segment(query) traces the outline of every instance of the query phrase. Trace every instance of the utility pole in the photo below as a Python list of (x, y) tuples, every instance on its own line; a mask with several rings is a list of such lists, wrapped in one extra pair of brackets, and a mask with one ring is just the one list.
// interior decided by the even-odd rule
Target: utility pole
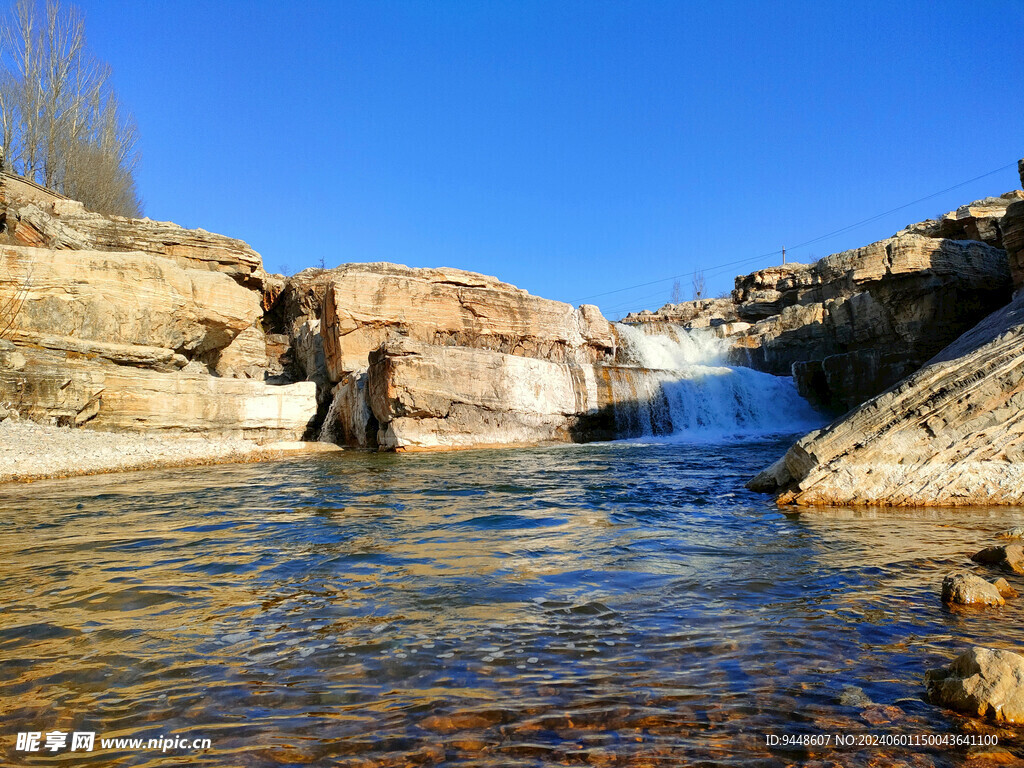
[(786, 253), (785, 246), (783, 246), (782, 251), (782, 266), (786, 265)]

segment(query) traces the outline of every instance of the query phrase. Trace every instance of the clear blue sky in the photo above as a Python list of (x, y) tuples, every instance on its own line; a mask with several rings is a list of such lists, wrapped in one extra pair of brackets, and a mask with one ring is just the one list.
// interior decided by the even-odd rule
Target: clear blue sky
[[(119, 92), (141, 127), (143, 157), (139, 183), (149, 216), (240, 237), (260, 251), (269, 271), (294, 272), (311, 265), (384, 260), (419, 266), (447, 265), (493, 274), (540, 295), (576, 303), (593, 295), (705, 267), (712, 294), (731, 289), (733, 275), (771, 264), (775, 256), (719, 272), (712, 267), (806, 241), (1005, 165), (1024, 155), (1024, 4), (1019, 0), (884, 2), (461, 2), (157, 2), (82, 0), (90, 43), (97, 55), (111, 63)], [(1014, 168), (791, 254), (804, 261), (889, 235), (905, 224), (1020, 185)], [(665, 303), (670, 281), (594, 299), (609, 316)]]

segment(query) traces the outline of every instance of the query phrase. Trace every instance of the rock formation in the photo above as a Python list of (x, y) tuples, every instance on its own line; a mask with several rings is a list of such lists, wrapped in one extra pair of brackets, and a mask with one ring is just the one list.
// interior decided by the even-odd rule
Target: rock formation
[[(1001, 223), (1001, 228), (1003, 235), (1003, 244), (1008, 254), (1010, 268), (1013, 279), (1014, 288), (1017, 292), (1024, 287), (1024, 200), (1018, 200), (1008, 207)], [(1024, 159), (1021, 159), (1018, 164), (1022, 186), (1024, 186)]]
[(263, 272), (259, 255), (241, 241), (170, 224), (100, 215), (18, 177), (3, 175), (0, 179), (0, 332), (0, 403), (22, 415), (104, 428), (206, 431), (285, 439), (301, 438), (315, 412), (314, 384), (272, 387), (263, 382), (269, 361), (263, 325)]
[(931, 702), (970, 715), (986, 718), (997, 722), (1024, 723), (1024, 657), (1010, 651), (975, 647), (962, 654), (947, 667), (931, 670), (926, 675), (927, 696)]
[[(302, 320), (295, 338), (297, 356), (315, 359), (322, 349), (323, 371), (319, 374), (332, 385), (332, 401), (324, 427), (327, 438), (355, 446), (394, 449), (446, 447), (569, 439), (574, 416), (589, 411), (565, 388), (567, 371), (589, 369), (593, 363), (611, 363), (615, 356), (616, 338), (611, 324), (592, 306), (577, 307), (541, 298), (491, 277), (454, 269), (415, 269), (395, 264), (345, 264), (319, 275), (303, 292), (309, 308), (321, 304), (320, 321)], [(438, 408), (435, 397), (450, 386), (450, 402), (469, 397), (458, 418)], [(531, 406), (540, 409), (531, 414), (518, 389), (508, 383), (517, 376), (537, 390)], [(468, 417), (466, 408), (501, 410), (506, 415), (479, 420)], [(402, 383), (373, 384), (373, 377), (405, 377)], [(484, 387), (492, 389), (486, 404), (474, 399)], [(545, 403), (545, 397), (555, 391), (568, 397)], [(302, 355), (298, 348), (304, 343), (313, 353)], [(409, 417), (409, 397), (418, 401)], [(301, 317), (302, 313), (286, 310), (285, 315)]]
[(911, 225), (890, 238), (863, 247), (825, 257), (814, 264), (791, 264), (765, 269), (737, 278), (731, 301), (721, 300), (669, 305), (658, 312), (628, 315), (624, 322), (656, 327), (659, 322), (680, 322), (691, 327), (708, 324), (732, 342), (731, 362), (778, 375), (793, 375), (800, 393), (818, 406), (837, 414), (849, 410), (904, 378), (995, 309), (1007, 304), (1012, 294), (1011, 263), (1002, 247), (1020, 255), (1019, 272), (1024, 264), (1024, 191), (973, 202), (939, 219)]
[(1024, 504), (1024, 292), (1019, 292), (1011, 304), (993, 313), (904, 381), (824, 428), (801, 439), (777, 462), (749, 483), (754, 490), (779, 493), (779, 504), (814, 505), (929, 505)]
[(368, 380), (370, 409), (379, 428), (377, 443), (383, 449), (415, 450), (497, 446), (615, 436), (614, 424), (606, 419), (614, 400), (606, 369), (587, 363), (561, 362), (462, 346), (431, 346), (409, 340), (391, 340), (371, 353)]

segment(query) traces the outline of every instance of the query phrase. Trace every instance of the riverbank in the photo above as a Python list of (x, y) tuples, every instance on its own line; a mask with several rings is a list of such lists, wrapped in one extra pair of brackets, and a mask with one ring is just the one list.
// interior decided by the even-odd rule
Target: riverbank
[(19, 482), (136, 470), (197, 465), (267, 461), (304, 452), (342, 451), (333, 444), (283, 441), (261, 444), (245, 438), (198, 436), (181, 433), (147, 433), (109, 432), (43, 425), (29, 421), (8, 419), (0, 423), (0, 483)]

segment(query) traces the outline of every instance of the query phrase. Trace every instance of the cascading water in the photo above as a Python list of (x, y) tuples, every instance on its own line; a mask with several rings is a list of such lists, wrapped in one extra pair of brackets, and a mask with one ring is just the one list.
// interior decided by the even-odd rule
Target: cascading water
[(797, 392), (792, 380), (725, 363), (729, 343), (709, 330), (669, 327), (663, 332), (648, 334), (632, 326), (616, 324), (626, 366), (619, 366), (611, 376), (616, 428), (622, 437), (673, 436), (689, 439), (778, 434), (807, 431), (821, 426), (823, 419)]

